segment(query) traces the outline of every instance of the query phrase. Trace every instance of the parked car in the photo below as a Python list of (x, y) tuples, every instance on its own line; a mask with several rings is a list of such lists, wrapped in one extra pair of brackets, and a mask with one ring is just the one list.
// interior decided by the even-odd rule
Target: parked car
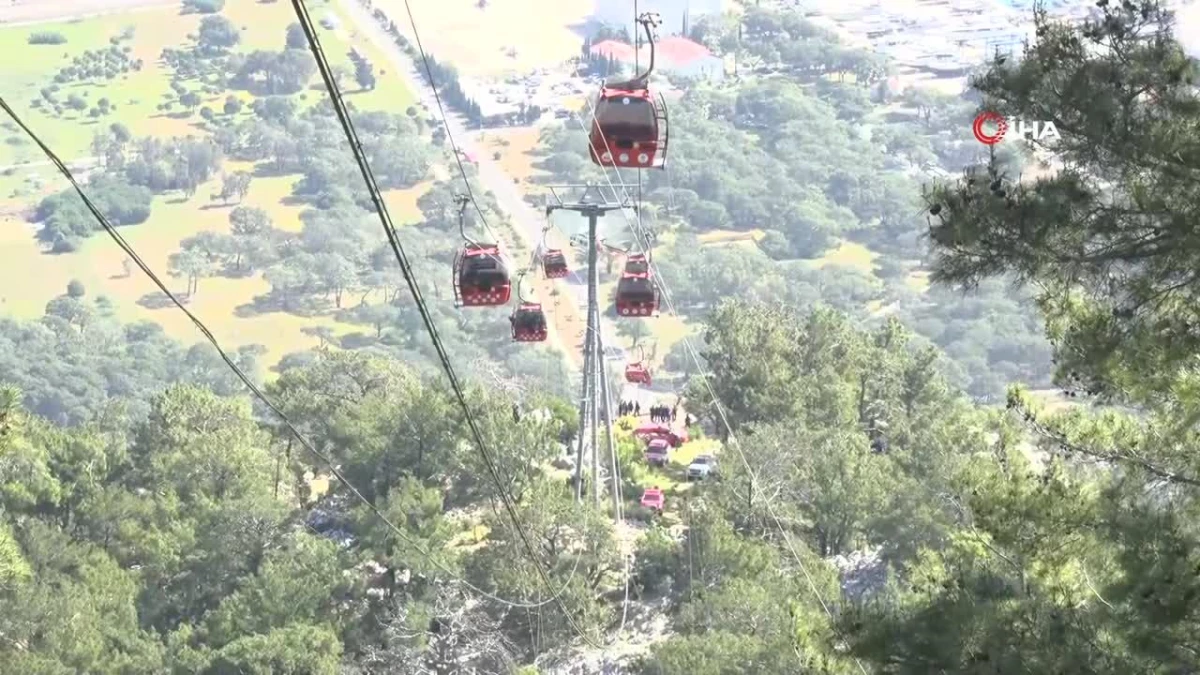
[(686, 477), (688, 481), (697, 480), (703, 480), (716, 474), (717, 470), (717, 459), (711, 455), (698, 455), (687, 468)]
[(640, 501), (641, 506), (651, 510), (660, 514), (663, 510), (665, 503), (665, 496), (660, 488), (655, 487), (645, 489)]
[(648, 464), (652, 466), (665, 466), (669, 458), (670, 445), (666, 439), (656, 438), (649, 441), (645, 454), (645, 458)]
[(606, 359), (613, 360), (624, 360), (626, 357), (626, 351), (620, 347), (610, 346), (604, 346), (604, 355)]

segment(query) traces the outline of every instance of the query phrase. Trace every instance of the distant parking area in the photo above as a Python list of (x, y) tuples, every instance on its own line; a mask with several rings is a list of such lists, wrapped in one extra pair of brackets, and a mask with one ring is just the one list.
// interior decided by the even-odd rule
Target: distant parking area
[[(510, 75), (504, 78), (462, 77), (460, 83), (465, 93), (477, 102), (484, 119), (491, 119), (518, 115), (523, 110), (536, 107), (544, 112), (539, 122), (555, 119), (561, 119), (578, 109), (588, 95), (600, 85), (595, 78), (576, 76), (571, 65), (564, 64), (562, 69), (543, 68), (520, 75)], [(500, 122), (493, 122), (492, 126), (498, 126)]]

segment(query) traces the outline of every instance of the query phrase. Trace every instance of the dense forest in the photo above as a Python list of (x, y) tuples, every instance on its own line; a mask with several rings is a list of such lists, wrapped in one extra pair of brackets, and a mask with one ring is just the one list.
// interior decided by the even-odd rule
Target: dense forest
[[(72, 283), (37, 322), (0, 322), (0, 556), (0, 673), (419, 674), (564, 672), (597, 653), (622, 651), (625, 627), (666, 626), (622, 672), (668, 675), (748, 673), (1189, 673), (1200, 668), (1199, 400), (1195, 364), (1200, 252), (1192, 226), (1200, 145), (1195, 66), (1171, 34), (1169, 16), (1153, 4), (1102, 5), (1103, 20), (1065, 26), (1038, 14), (1038, 38), (1020, 59), (995, 60), (973, 79), (973, 100), (1008, 117), (1054, 120), (1062, 138), (1046, 141), (1060, 168), (1032, 180), (1014, 170), (1022, 158), (991, 158), (926, 187), (871, 160), (848, 134), (805, 127), (840, 123), (831, 95), (792, 81), (746, 81), (685, 96), (678, 122), (714, 149), (751, 135), (735, 170), (681, 159), (674, 186), (653, 186), (674, 251), (664, 255), (664, 276), (702, 326), (704, 373), (692, 372), (684, 400), (722, 445), (720, 476), (679, 495), (680, 524), (630, 508), (626, 521), (573, 495), (552, 468), (577, 421), (573, 403), (548, 386), (505, 389), (477, 375), (465, 398), (489, 449), (486, 462), (445, 379), (425, 369), (427, 344), (410, 308), (368, 320), (370, 349), (324, 349), (285, 360), (265, 391), (297, 429), (249, 400), (210, 350), (179, 345), (148, 325), (121, 325), (105, 301)], [(316, 259), (370, 255), (371, 251), (333, 246), (367, 223), (363, 204), (339, 194), (345, 159), (311, 157), (301, 166), (310, 200), (302, 232), (284, 246), (269, 222), (245, 209), (230, 240), (191, 242), (181, 250), (209, 267), (177, 267), (200, 294), (204, 275), (277, 269), (270, 302), (342, 302)], [(896, 290), (786, 263), (820, 254), (833, 235), (916, 258), (926, 234), (934, 289), (922, 305), (864, 321), (861, 303)], [(298, 161), (337, 142), (319, 105), (222, 136), (220, 154), (256, 153), (261, 134), (327, 140), (256, 160)], [(1079, 404), (1056, 412), (1040, 409), (1020, 384), (1042, 355), (1019, 327), (1048, 335), (1055, 382)], [(421, 206), (426, 222), (406, 230), (424, 265), (440, 266), (451, 186), (440, 183)], [(772, 229), (777, 249), (754, 251), (688, 246), (697, 231), (669, 231), (673, 217), (693, 228)], [(754, 46), (758, 58), (791, 64), (823, 54), (792, 18), (776, 33), (813, 49)], [(1006, 407), (979, 405), (963, 388), (979, 377), (969, 359), (1005, 365), (986, 389), (1008, 383)], [(456, 359), (506, 358), (449, 310), (437, 320), (458, 327)], [(618, 435), (624, 498), (635, 502), (640, 449), (623, 421)], [(158, 188), (116, 161), (96, 181), (124, 181), (112, 207)], [(786, 199), (759, 192), (777, 175), (800, 175)], [(999, 336), (981, 352), (938, 348), (976, 340), (984, 324)], [(375, 118), (378, 137), (409, 132), (411, 119)], [(57, 196), (42, 206), (69, 224), (73, 201)], [(753, 205), (763, 209), (748, 221), (703, 223), (703, 213), (743, 217)], [(872, 554), (870, 575), (840, 564), (863, 551)], [(552, 131), (551, 164), (574, 152)], [(708, 297), (685, 297), (689, 279), (710, 284)], [(850, 190), (840, 197), (831, 184), (839, 161)], [(247, 347), (237, 357), (253, 374), (257, 350)], [(962, 287), (985, 289), (967, 300), (948, 301)], [(1003, 289), (1019, 281), (1033, 306)], [(390, 275), (382, 261), (353, 268)], [(61, 240), (91, 233), (72, 225)], [(889, 176), (895, 192), (871, 190)]]

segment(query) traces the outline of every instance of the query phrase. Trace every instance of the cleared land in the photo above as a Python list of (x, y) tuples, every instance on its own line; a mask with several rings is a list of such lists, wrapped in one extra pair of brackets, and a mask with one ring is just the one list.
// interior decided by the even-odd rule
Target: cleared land
[[(594, 7), (592, 0), (487, 0), (481, 9), (479, 0), (440, 0), (436, 2), (411, 2), (411, 8), (425, 49), (440, 61), (452, 63), (461, 73), (476, 76), (493, 76), (555, 66), (579, 54), (582, 37), (573, 27), (582, 27)], [(411, 39), (412, 35), (403, 0), (376, 0), (375, 6), (394, 20), (401, 32)]]
[(8, 0), (0, 9), (0, 23), (9, 24), (19, 24), (39, 22), (50, 20), (116, 13), (120, 12), (127, 13), (147, 8), (180, 4), (172, 0)]
[[(157, 110), (170, 90), (171, 69), (158, 60), (164, 48), (187, 46), (202, 17), (181, 14), (177, 6), (83, 19), (0, 28), (0, 57), (5, 64), (5, 96), (35, 131), (67, 161), (89, 156), (92, 135), (116, 121), (127, 125), (135, 135), (180, 136), (209, 134), (199, 115), (179, 116)], [(199, 339), (192, 324), (174, 308), (148, 309), (137, 301), (156, 290), (141, 274), (125, 276), (121, 251), (105, 236), (93, 236), (75, 254), (44, 255), (34, 237), (36, 227), (25, 222), (21, 213), (43, 196), (67, 186), (35, 147), (24, 142), (12, 128), (4, 127), (0, 136), (0, 185), (0, 258), (0, 313), (26, 318), (40, 316), (47, 302), (63, 292), (71, 278), (84, 282), (91, 296), (108, 296), (123, 320), (151, 319), (161, 324), (172, 335), (189, 342)], [(272, 363), (287, 353), (317, 346), (320, 341), (302, 329), (328, 325), (338, 333), (362, 329), (334, 322), (331, 317), (304, 317), (278, 312), (238, 317), (234, 310), (269, 290), (267, 283), (257, 276), (244, 279), (212, 278), (202, 280), (190, 306), (225, 344), (262, 344), (269, 350), (264, 359)], [(71, 114), (58, 118), (28, 106), (40, 88), (50, 83), (56, 71), (87, 50), (106, 48), (111, 38), (132, 27), (131, 58), (144, 60), (143, 70), (101, 84), (66, 84), (59, 96), (75, 93), (90, 100), (106, 97), (116, 106), (115, 112), (98, 120)], [(178, 250), (180, 241), (201, 231), (228, 231), (228, 207), (209, 203), (208, 195), (220, 189), (217, 180), (202, 186), (190, 200), (176, 194), (156, 197), (150, 221), (142, 225), (123, 228), (123, 235), (165, 280), (168, 257)], [(351, 43), (376, 66), (378, 88), (365, 92), (347, 92), (347, 99), (360, 109), (402, 111), (415, 100), (397, 78), (388, 76), (382, 52), (354, 32), (352, 23), (331, 5), (319, 5), (312, 10), (315, 20), (334, 14), (341, 28), (321, 31), (320, 37), (332, 63), (348, 64)], [(222, 14), (241, 29), (241, 51), (283, 48), (286, 26), (295, 21), (289, 4), (230, 1)], [(266, 209), (281, 229), (298, 229), (300, 207), (283, 203), (298, 176), (255, 178), (244, 204)], [(418, 218), (415, 201), (427, 186), (387, 194), (394, 217), (401, 224)], [(58, 32), (68, 39), (64, 45), (29, 45), (28, 36), (35, 32)], [(218, 109), (229, 91), (205, 99), (204, 105)], [(311, 104), (324, 97), (323, 88), (303, 94)], [(248, 166), (226, 161), (224, 171), (246, 170)]]

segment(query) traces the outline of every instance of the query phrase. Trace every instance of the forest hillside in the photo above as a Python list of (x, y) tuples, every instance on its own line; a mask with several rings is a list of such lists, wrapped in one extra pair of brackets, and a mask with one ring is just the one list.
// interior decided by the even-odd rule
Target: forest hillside
[[(990, 110), (1016, 118), (1053, 120), (1062, 136), (1030, 151), (980, 159), (935, 181), (908, 177), (891, 159), (937, 146), (930, 138), (882, 155), (845, 134), (839, 117), (866, 111), (871, 94), (774, 75), (686, 92), (680, 104), (681, 156), (674, 186), (651, 185), (664, 257), (661, 283), (679, 291), (699, 354), (673, 354), (690, 435), (664, 467), (648, 467), (633, 415), (616, 421), (612, 472), (619, 508), (575, 497), (560, 465), (580, 419), (555, 355), (518, 353), (501, 315), (455, 313), (448, 302), (428, 319), (446, 332), (452, 360), (472, 363), (461, 400), (432, 356), (423, 318), (369, 229), (373, 205), (360, 197), (327, 103), (298, 99), (312, 76), (285, 32), (274, 50), (234, 54), (237, 32), (215, 22), (174, 64), (203, 81), (222, 63), (244, 68), (242, 87), (285, 87), (231, 113), (207, 138), (135, 138), (116, 124), (101, 131), (105, 160), (83, 190), (131, 223), (212, 181), (227, 154), (292, 177), (299, 234), (250, 206), (223, 211), (229, 238), (195, 236), (171, 259), (188, 294), (200, 296), (212, 280), (269, 277), (257, 307), (326, 314), (368, 330), (314, 333), (320, 347), (263, 365), (263, 349), (243, 344), (229, 359), (263, 387), (253, 398), (208, 346), (189, 346), (75, 279), (39, 310), (0, 323), (0, 675), (182, 673), (275, 675), (630, 672), (657, 675), (931, 673), (1191, 673), (1200, 668), (1200, 576), (1197, 333), (1200, 249), (1193, 227), (1200, 153), (1197, 65), (1172, 37), (1169, 14), (1155, 4), (1127, 2), (1082, 25), (1059, 24), (1038, 13), (1038, 40), (1019, 58), (984, 63), (964, 98), (920, 110)], [(816, 259), (849, 243), (914, 259), (894, 276), (926, 271), (931, 290), (998, 322), (988, 303), (1012, 309), (987, 354), (963, 355), (929, 334), (938, 302), (864, 315), (862, 299), (900, 298), (898, 287), (840, 286)], [(423, 182), (419, 221), (404, 228), (419, 274), (447, 279), (452, 185), (433, 171), (442, 158), (419, 115), (362, 111), (365, 145), (400, 148), (378, 170), (402, 190)], [(762, 59), (829, 62), (829, 41), (791, 11), (745, 13)], [(73, 255), (104, 236), (71, 193), (56, 193), (38, 202), (46, 256)], [(700, 247), (691, 243), (715, 228), (766, 233), (753, 247)], [(542, 153), (548, 171), (580, 159), (565, 131), (550, 129)], [(738, 141), (722, 161), (701, 162), (685, 146), (705, 134)], [(1049, 411), (1026, 388), (1052, 382), (1077, 405)], [(682, 475), (699, 452), (720, 462), (702, 481)], [(870, 78), (876, 63), (843, 53), (837, 67)], [(188, 0), (195, 13), (218, 17), (223, 0)], [(643, 493), (662, 486), (669, 509), (644, 508)], [(1001, 380), (983, 378), (972, 358), (1006, 366)], [(1011, 349), (1036, 332), (1045, 334), (1045, 351)], [(1022, 170), (1039, 155), (1056, 161), (1034, 179)], [(225, 203), (245, 188), (231, 171)], [(983, 402), (1002, 387), (1004, 406)]]

